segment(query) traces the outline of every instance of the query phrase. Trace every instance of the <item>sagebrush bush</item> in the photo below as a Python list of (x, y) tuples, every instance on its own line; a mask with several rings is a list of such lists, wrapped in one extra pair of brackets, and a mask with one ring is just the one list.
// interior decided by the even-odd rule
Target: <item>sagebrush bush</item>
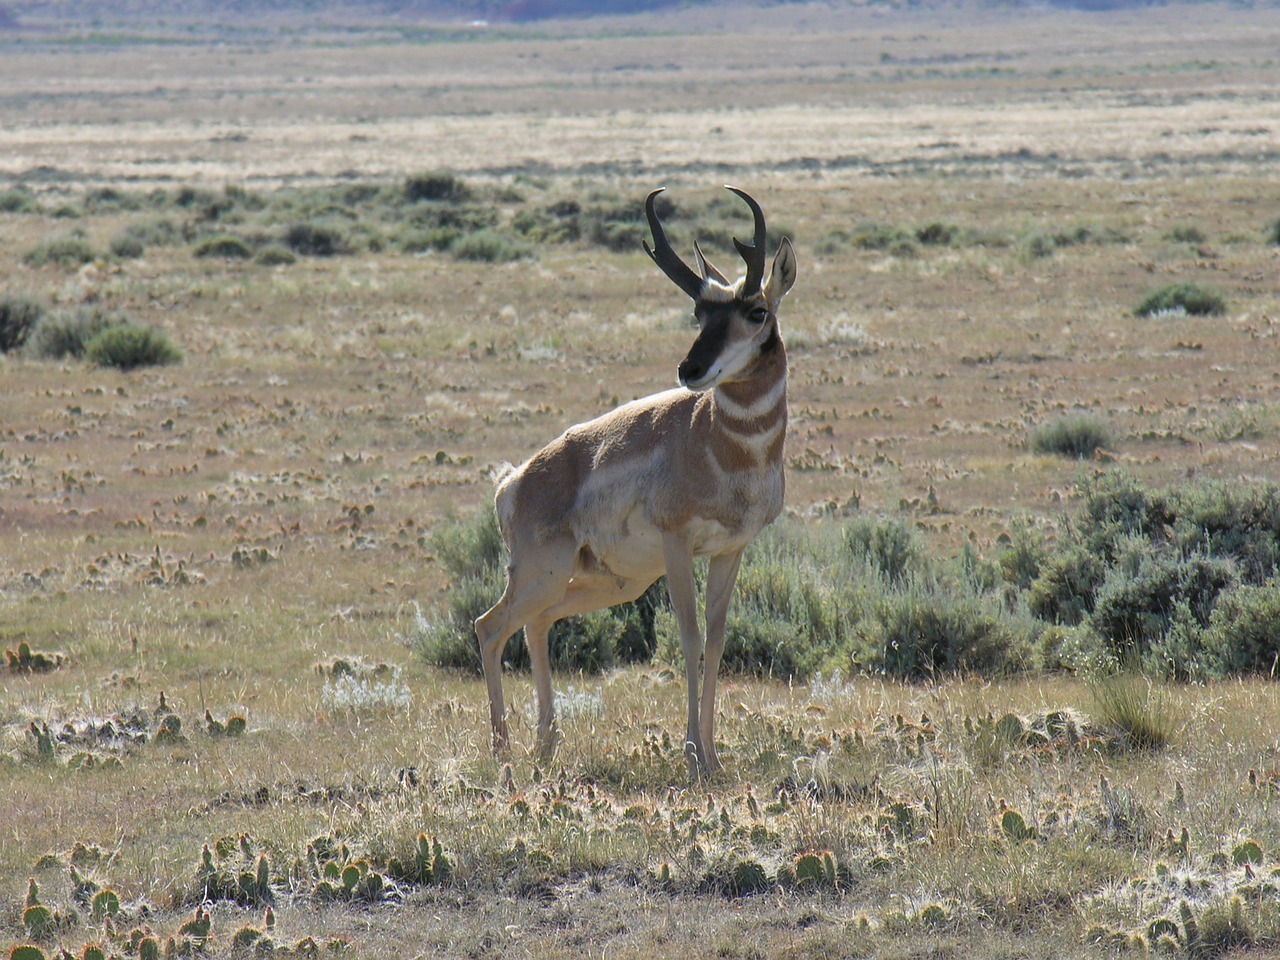
[(348, 233), (344, 228), (331, 224), (304, 221), (295, 223), (286, 230), (283, 239), (286, 246), (296, 253), (308, 256), (328, 257), (348, 254), (352, 252), (352, 248)]
[(453, 243), (450, 248), (451, 254), (459, 259), (490, 263), (504, 263), (526, 258), (532, 255), (533, 251), (529, 245), (517, 240), (504, 232), (492, 229), (485, 229), (473, 233), (465, 234)]
[(22, 296), (6, 294), (0, 297), (0, 353), (7, 353), (21, 348), (26, 342), (31, 332), (44, 315), (44, 307), (36, 301)]
[(39, 244), (24, 257), (24, 262), (31, 266), (40, 267), (48, 265), (63, 267), (79, 266), (91, 262), (96, 258), (96, 254), (88, 238), (79, 231), (58, 237), (46, 239)]
[(128, 322), (128, 317), (123, 314), (97, 306), (83, 306), (74, 309), (58, 310), (43, 316), (29, 334), (24, 350), (27, 355), (40, 359), (78, 358), (83, 356), (88, 342), (109, 327)]
[(1001, 536), (998, 541), (1007, 545), (1000, 555), (998, 562), (1004, 581), (1021, 590), (1027, 590), (1039, 578), (1043, 566), (1049, 555), (1049, 550), (1042, 537), (1026, 522), (1015, 522), (1009, 533)]
[(900, 582), (910, 574), (921, 572), (924, 555), (922, 540), (903, 519), (885, 519), (860, 516), (853, 519), (844, 527), (842, 537), (844, 548), (855, 559), (878, 571), (892, 582)]
[(128, 322), (107, 327), (87, 342), (84, 349), (86, 358), (95, 365), (127, 371), (146, 366), (169, 365), (181, 362), (182, 353), (165, 331)]
[(1110, 423), (1104, 419), (1087, 413), (1075, 413), (1038, 426), (1032, 431), (1029, 442), (1032, 450), (1037, 453), (1059, 455), (1082, 459), (1090, 457), (1097, 451), (1111, 446), (1115, 439)]
[(1182, 313), (1195, 316), (1216, 316), (1225, 312), (1226, 306), (1224, 296), (1215, 289), (1190, 282), (1180, 282), (1162, 287), (1148, 294), (1135, 310), (1135, 315), (1148, 317), (1172, 313)]
[(297, 263), (297, 256), (291, 251), (284, 247), (277, 244), (268, 244), (261, 249), (254, 258), (255, 263), (265, 266), (279, 266)]
[(1207, 235), (1198, 225), (1189, 223), (1175, 225), (1166, 235), (1167, 239), (1177, 242), (1198, 244), (1203, 243), (1208, 239)]
[(866, 220), (855, 225), (850, 238), (853, 245), (859, 249), (883, 251), (897, 256), (908, 257), (913, 256), (917, 251), (916, 237), (907, 230), (872, 220)]
[(36, 210), (39, 206), (35, 196), (28, 190), (20, 188), (13, 188), (0, 191), (0, 212), (7, 213), (24, 213)]
[(200, 240), (194, 247), (193, 254), (199, 258), (250, 259), (253, 255), (253, 250), (251, 246), (244, 238), (231, 234), (220, 234)]
[[(1045, 626), (1008, 598), (998, 567), (967, 551), (945, 564), (927, 562), (915, 531), (903, 520), (860, 517), (841, 528), (774, 524), (745, 551), (728, 615), (722, 672), (805, 682), (822, 672), (871, 672), (907, 679), (958, 671), (997, 675), (1028, 667)], [(412, 642), (429, 663), (479, 672), (481, 663), (471, 623), (502, 594), (505, 550), (490, 510), (469, 521), (447, 520), (437, 526), (431, 538), (438, 562), (452, 580), (445, 609), (419, 619)], [(639, 600), (587, 618), (563, 621), (551, 633), (552, 662), (560, 670), (600, 670), (615, 662), (648, 662), (654, 655), (682, 670), (684, 658), (676, 619), (661, 579)], [(519, 634), (508, 645), (504, 660), (514, 668), (528, 665), (523, 639)], [(700, 562), (696, 567), (700, 595), (707, 568)]]
[(111, 255), (119, 259), (139, 259), (145, 254), (145, 245), (138, 237), (126, 232), (122, 232), (115, 235), (110, 241), (109, 248)]
[(1280, 675), (1280, 583), (1275, 578), (1258, 585), (1241, 585), (1224, 593), (1213, 610), (1203, 644), (1210, 663), (1210, 671), (1217, 675), (1235, 675), (1258, 674), (1273, 677)]
[(410, 202), (423, 201), (462, 203), (472, 197), (472, 190), (462, 179), (451, 173), (440, 171), (434, 171), (411, 176), (405, 181), (404, 194)]
[(959, 673), (976, 673), (990, 677), (1023, 670), (1030, 663), (1031, 639), (988, 598), (969, 595), (949, 583), (909, 584), (903, 589), (886, 593), (875, 605), (871, 616), (859, 626), (852, 654), (855, 665), (864, 670), (902, 680), (932, 679)]
[(169, 246), (178, 244), (186, 239), (184, 229), (167, 216), (157, 216), (144, 219), (136, 219), (127, 224), (122, 232), (121, 236), (133, 238), (145, 247), (156, 246)]
[(455, 227), (439, 227), (423, 229), (412, 229), (399, 236), (398, 247), (402, 252), (410, 254), (425, 253), (429, 251), (448, 251), (463, 235), (461, 230)]
[(934, 221), (915, 229), (915, 237), (918, 242), (927, 246), (950, 246), (957, 240), (961, 232), (959, 228), (951, 224)]
[[(1124, 472), (1111, 472), (1082, 484), (1082, 502), (1073, 523), (1044, 562), (1026, 597), (1031, 614), (1052, 623), (1083, 626), (1097, 641), (1099, 654), (1164, 676), (1189, 679), (1258, 669), (1253, 651), (1259, 632), (1248, 626), (1253, 615), (1265, 623), (1265, 595), (1239, 591), (1269, 583), (1280, 563), (1280, 487), (1273, 483), (1232, 484), (1212, 480), (1169, 489), (1149, 489)], [(1225, 613), (1217, 613), (1218, 606), (1234, 596)], [(1237, 620), (1243, 625), (1237, 635), (1230, 627)]]

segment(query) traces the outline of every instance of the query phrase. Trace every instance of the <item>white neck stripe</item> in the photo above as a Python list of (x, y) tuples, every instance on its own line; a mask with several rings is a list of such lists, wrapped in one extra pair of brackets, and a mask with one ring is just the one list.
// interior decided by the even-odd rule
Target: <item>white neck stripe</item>
[(785, 375), (766, 393), (748, 404), (741, 404), (728, 397), (723, 390), (717, 388), (714, 394), (716, 407), (729, 417), (736, 420), (753, 420), (772, 412), (785, 397), (786, 381)]
[(786, 424), (784, 420), (779, 420), (766, 430), (757, 432), (743, 432), (726, 426), (723, 431), (729, 435), (736, 444), (744, 448), (755, 450), (763, 449), (770, 445), (785, 428)]

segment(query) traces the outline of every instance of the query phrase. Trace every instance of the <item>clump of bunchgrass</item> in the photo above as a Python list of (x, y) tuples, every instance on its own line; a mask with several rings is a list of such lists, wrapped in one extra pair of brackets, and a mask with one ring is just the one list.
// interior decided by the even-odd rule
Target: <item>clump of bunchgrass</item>
[(1223, 314), (1226, 308), (1225, 297), (1217, 290), (1191, 282), (1179, 282), (1162, 287), (1148, 294), (1135, 310), (1135, 315), (1143, 317), (1159, 317), (1175, 315), (1214, 316)]
[(1035, 453), (1057, 455), (1083, 459), (1091, 457), (1098, 451), (1110, 447), (1114, 442), (1114, 433), (1110, 423), (1101, 417), (1086, 413), (1074, 413), (1037, 426), (1030, 435), (1029, 442), (1031, 448)]
[(1170, 744), (1181, 722), (1164, 690), (1149, 678), (1135, 673), (1123, 671), (1094, 677), (1087, 681), (1095, 720), (1103, 726), (1117, 733), (1130, 748), (1142, 751), (1161, 751)]

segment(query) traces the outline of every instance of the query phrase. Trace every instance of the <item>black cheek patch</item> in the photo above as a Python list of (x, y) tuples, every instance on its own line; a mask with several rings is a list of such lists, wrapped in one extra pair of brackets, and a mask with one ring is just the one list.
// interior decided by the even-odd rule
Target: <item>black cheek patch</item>
[(729, 334), (734, 306), (716, 304), (709, 307), (700, 307), (700, 311), (705, 317), (700, 334), (695, 340), (680, 368), (683, 371), (687, 371), (690, 379), (698, 379), (713, 366), (724, 350)]

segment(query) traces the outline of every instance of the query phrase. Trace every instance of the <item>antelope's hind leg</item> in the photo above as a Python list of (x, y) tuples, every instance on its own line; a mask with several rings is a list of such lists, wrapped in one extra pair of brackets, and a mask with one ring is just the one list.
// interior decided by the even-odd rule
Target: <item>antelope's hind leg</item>
[[(539, 625), (545, 621), (547, 613), (564, 599), (572, 575), (576, 548), (573, 543), (540, 544), (536, 550), (520, 554), (513, 548), (504, 593), (497, 603), (475, 621), (474, 627), (479, 645), (489, 701), (493, 748), (496, 753), (504, 751), (509, 745), (501, 670), (503, 653), (510, 638), (520, 628), (532, 623)], [(544, 686), (539, 676), (537, 657), (533, 652), (536, 637), (528, 637), (540, 694)], [(546, 687), (551, 686), (547, 664)], [(542, 638), (542, 651), (546, 648), (545, 631)], [(546, 707), (550, 709), (549, 695)]]
[(548, 638), (550, 629), (555, 623), (564, 618), (592, 612), (635, 600), (648, 588), (649, 583), (643, 580), (624, 580), (609, 577), (601, 579), (574, 579), (570, 584), (561, 602), (541, 616), (526, 624), (526, 640), (528, 645), (539, 705), (538, 738), (538, 750), (545, 758), (553, 754), (559, 739), (559, 731), (555, 721), (553, 686), (551, 676)]

